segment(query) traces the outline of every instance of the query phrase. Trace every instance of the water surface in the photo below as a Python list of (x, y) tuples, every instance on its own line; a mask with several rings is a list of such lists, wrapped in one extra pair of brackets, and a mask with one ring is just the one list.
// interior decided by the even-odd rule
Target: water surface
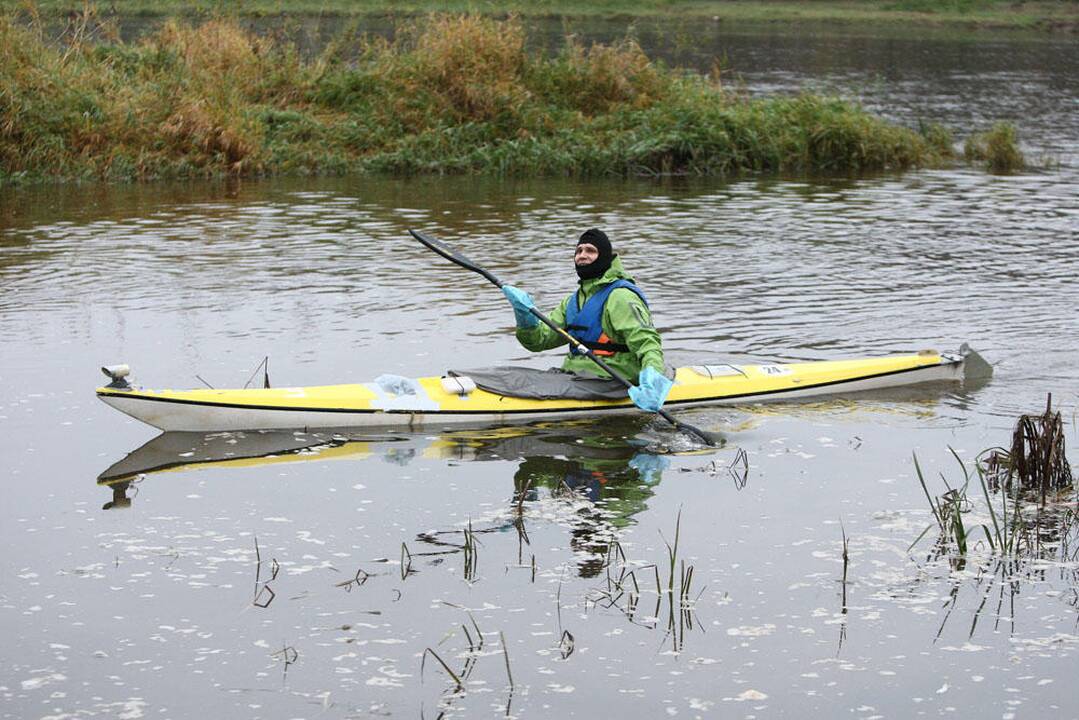
[[(1073, 448), (1079, 383), (1076, 365), (1077, 170), (1067, 159), (1056, 168), (1006, 178), (960, 168), (857, 179), (566, 181), (311, 179), (109, 187), (92, 185), (9, 190), (0, 200), (0, 449), (5, 457), (0, 612), (10, 658), (0, 676), (3, 717), (239, 716), (243, 717), (496, 716), (868, 717), (1076, 715), (1070, 676), (1079, 643), (1074, 529), (1045, 539), (1038, 557), (1001, 567), (979, 546), (965, 564), (910, 545), (931, 521), (910, 457), (915, 451), (937, 491), (962, 476), (949, 447), (967, 462), (986, 447), (1008, 443), (1017, 414), (1043, 409), (1047, 391), (1064, 411)], [(571, 249), (577, 233), (591, 225), (605, 228), (651, 299), (671, 362), (738, 362), (835, 358), (975, 345), (997, 369), (989, 385), (929, 387), (806, 404), (694, 411), (685, 419), (730, 436), (719, 451), (657, 454), (665, 446), (686, 447), (663, 428), (641, 420), (339, 438), (309, 436), (166, 438), (165, 458), (139, 450), (119, 472), (109, 469), (156, 434), (94, 399), (101, 364), (127, 361), (139, 383), (155, 387), (242, 386), (265, 355), (275, 386), (363, 381), (386, 371), (411, 376), (508, 360), (543, 367), (560, 362), (557, 353), (531, 357), (512, 339), (512, 313), (494, 288), (409, 241), (407, 227), (427, 228), (552, 307), (572, 288)], [(1048, 109), (1024, 120), (1035, 150), (1051, 152), (1078, 137), (1074, 79), (1052, 62), (1015, 67), (1017, 85), (1003, 84), (980, 52), (951, 44), (953, 71), (928, 73), (915, 84), (887, 76), (874, 86), (873, 100), (889, 115), (955, 117), (955, 77), (980, 104), (1021, 105), (1030, 86)], [(844, 86), (861, 61), (855, 44), (815, 70), (758, 38), (748, 42), (770, 58), (750, 84), (761, 92), (807, 79)], [(655, 592), (654, 564), (664, 583), (677, 522), (680, 559), (693, 566), (694, 611), (686, 617)], [(456, 684), (426, 649), (432, 648), (465, 683)], [(843, 584), (843, 535), (850, 539), (847, 583)], [(463, 550), (469, 525), (478, 541), (471, 557)], [(1020, 42), (998, 51), (1017, 58), (1028, 48)], [(919, 62), (888, 64), (901, 77)], [(276, 457), (246, 458), (269, 444)], [(640, 587), (630, 603), (628, 571)]]

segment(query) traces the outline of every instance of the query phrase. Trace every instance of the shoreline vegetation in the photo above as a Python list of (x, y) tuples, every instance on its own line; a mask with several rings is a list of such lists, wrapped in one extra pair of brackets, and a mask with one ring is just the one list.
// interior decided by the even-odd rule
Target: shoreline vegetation
[[(724, 83), (720, 67), (705, 76), (652, 61), (633, 40), (586, 46), (572, 38), (554, 55), (527, 51), (522, 22), (475, 15), (430, 15), (401, 22), (393, 42), (344, 29), (319, 55), (307, 59), (290, 40), (255, 33), (233, 16), (193, 22), (171, 19), (137, 42), (123, 43), (91, 6), (71, 21), (62, 43), (51, 40), (40, 17), (0, 16), (0, 183), (90, 179), (121, 181), (230, 175), (313, 174), (482, 174), (524, 176), (730, 175), (739, 173), (840, 174), (945, 166), (958, 161), (951, 132), (936, 123), (912, 130), (875, 117), (848, 99), (818, 95), (754, 98)], [(1012, 126), (1002, 125), (967, 144), (966, 158), (999, 173), (1022, 167)]]
[[(243, 0), (239, 3), (222, 0), (198, 0), (189, 3), (176, 0), (109, 0), (109, 12), (121, 16), (162, 17), (216, 17), (226, 13), (240, 17), (322, 15), (349, 17), (410, 17), (433, 13), (474, 14), (497, 16), (580, 18), (656, 18), (705, 19), (718, 22), (819, 23), (955, 28), (969, 30), (1000, 29), (1079, 32), (1079, 2), (1066, 0), (783, 0), (595, 0), (585, 3), (568, 0), (478, 2), (474, 0), (291, 0)], [(36, 6), (42, 15), (63, 16), (84, 11), (84, 0), (37, 0)]]

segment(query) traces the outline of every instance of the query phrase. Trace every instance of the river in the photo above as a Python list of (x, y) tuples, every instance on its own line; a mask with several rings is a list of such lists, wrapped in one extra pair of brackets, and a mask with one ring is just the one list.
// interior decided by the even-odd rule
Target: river
[[(848, 179), (758, 178), (689, 180), (309, 179), (5, 188), (0, 199), (0, 413), (6, 496), (0, 512), (0, 622), (9, 658), (0, 674), (0, 717), (592, 717), (1017, 717), (1079, 715), (1072, 683), (1079, 642), (1079, 584), (1074, 523), (1064, 523), (1035, 556), (1001, 565), (980, 541), (965, 561), (932, 553), (933, 532), (909, 549), (932, 519), (911, 459), (915, 453), (935, 493), (963, 481), (953, 450), (968, 466), (982, 449), (1008, 444), (1018, 414), (1042, 411), (1048, 392), (1063, 413), (1073, 464), (1079, 384), (1075, 278), (1079, 269), (1078, 45), (1068, 38), (883, 36), (714, 27), (649, 39), (669, 56), (704, 67), (717, 56), (749, 93), (789, 92), (805, 86), (840, 89), (894, 120), (938, 120), (961, 130), (999, 118), (1017, 122), (1028, 158), (1049, 163), (1012, 177), (965, 167)], [(927, 387), (809, 403), (692, 411), (684, 419), (729, 437), (721, 450), (661, 453), (676, 440), (663, 426), (639, 420), (363, 436), (347, 443), (307, 435), (165, 437), (101, 404), (93, 395), (103, 364), (129, 362), (137, 382), (150, 387), (243, 386), (266, 355), (273, 385), (312, 385), (513, 362), (546, 368), (558, 355), (529, 356), (512, 338), (512, 312), (495, 289), (409, 240), (410, 226), (441, 235), (551, 308), (572, 286), (571, 252), (577, 233), (603, 227), (650, 298), (669, 358), (675, 364), (841, 358), (973, 345), (996, 369), (989, 384)], [(693, 568), (688, 613), (663, 594), (677, 528), (677, 561)]]

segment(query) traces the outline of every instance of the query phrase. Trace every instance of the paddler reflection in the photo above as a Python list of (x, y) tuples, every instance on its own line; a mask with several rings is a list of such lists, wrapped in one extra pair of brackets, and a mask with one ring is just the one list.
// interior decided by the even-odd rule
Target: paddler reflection
[(571, 546), (580, 556), (578, 571), (583, 578), (599, 573), (606, 554), (619, 529), (631, 523), (633, 515), (643, 510), (669, 461), (666, 457), (647, 453), (618, 435), (597, 438), (594, 426), (559, 425), (553, 426), (518, 426), (447, 433), (437, 436), (383, 436), (362, 438), (320, 433), (247, 432), (219, 433), (163, 433), (102, 472), (96, 481), (110, 490), (113, 499), (104, 508), (129, 507), (135, 494), (132, 483), (169, 472), (207, 468), (250, 467), (294, 462), (378, 458), (395, 465), (406, 465), (418, 458), (466, 461), (521, 461), (514, 475), (513, 505), (556, 499), (572, 503)]
[(571, 547), (578, 555), (578, 575), (583, 578), (594, 577), (602, 571), (609, 549), (619, 530), (632, 522), (632, 516), (644, 509), (669, 462), (668, 458), (634, 450), (631, 446), (613, 447), (593, 447), (578, 445), (573, 457), (528, 456), (524, 458), (514, 476), (515, 492), (526, 500), (539, 501), (541, 492), (546, 491), (550, 497), (579, 500), (571, 526)]

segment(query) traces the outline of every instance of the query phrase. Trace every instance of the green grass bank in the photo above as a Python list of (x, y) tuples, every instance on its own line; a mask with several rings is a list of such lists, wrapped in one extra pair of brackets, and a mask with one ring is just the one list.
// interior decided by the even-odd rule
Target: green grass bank
[[(198, 0), (189, 3), (176, 0), (109, 0), (109, 11), (122, 15), (163, 16), (236, 14), (250, 16), (288, 14), (334, 14), (343, 16), (402, 15), (442, 12), (497, 15), (581, 17), (646, 17), (697, 18), (735, 22), (810, 22), (851, 24), (930, 26), (970, 29), (1032, 29), (1076, 32), (1079, 28), (1079, 3), (1074, 0), (1043, 0), (1027, 2), (1008, 0), (593, 0), (586, 2), (559, 0), (485, 2), (474, 0), (244, 0), (238, 3), (221, 0)], [(59, 15), (82, 11), (83, 0), (37, 0), (42, 12)]]
[(70, 44), (51, 44), (40, 29), (0, 15), (0, 182), (64, 179), (126, 180), (220, 175), (390, 173), (480, 173), (514, 175), (722, 175), (750, 171), (800, 174), (849, 173), (939, 165), (953, 160), (952, 137), (938, 125), (915, 130), (887, 123), (844, 99), (805, 94), (786, 98), (752, 99), (725, 87), (719, 79), (667, 68), (651, 61), (633, 41), (586, 47), (571, 41), (554, 56), (527, 53), (520, 23), (477, 16), (441, 15), (412, 21), (391, 41), (357, 38), (346, 31), (317, 57), (305, 60), (293, 45), (251, 33), (235, 20), (217, 19), (194, 25), (172, 20), (136, 44), (80, 42), (77, 30)]

